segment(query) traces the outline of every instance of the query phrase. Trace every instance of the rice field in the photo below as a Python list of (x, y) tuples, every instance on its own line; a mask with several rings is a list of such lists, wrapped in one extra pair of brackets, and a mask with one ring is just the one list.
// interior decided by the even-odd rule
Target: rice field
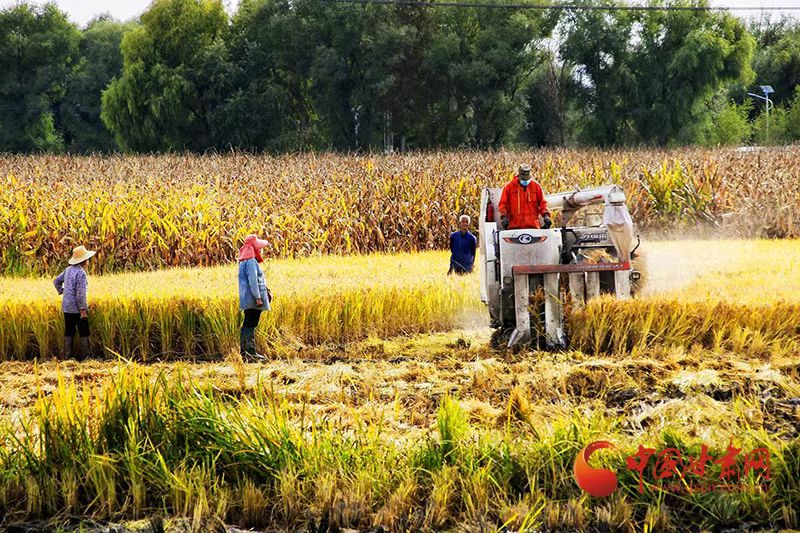
[[(265, 263), (265, 276), (274, 295), (273, 310), (262, 317), (257, 340), (264, 352), (274, 355), (296, 352), (299, 347), (327, 342), (341, 345), (370, 336), (385, 337), (446, 330), (484, 320), (477, 290), (477, 277), (446, 276), (450, 256), (442, 252), (428, 252), (420, 254), (396, 254), (355, 256), (347, 258), (333, 256), (271, 261)], [(93, 331), (92, 348), (95, 356), (109, 358), (120, 356), (136, 360), (191, 358), (220, 358), (238, 347), (238, 332), (241, 321), (235, 263), (224, 266), (90, 277), (89, 304)], [(0, 278), (0, 360), (58, 356), (63, 337), (63, 320), (58, 297), (50, 279)]]
[[(800, 241), (650, 241), (643, 251), (648, 280), (640, 299), (633, 303), (599, 301), (570, 318), (571, 346), (590, 354), (628, 352), (657, 344), (721, 348), (768, 345), (774, 349), (797, 349), (796, 324), (800, 323), (800, 277)], [(273, 311), (266, 314), (258, 332), (258, 341), (264, 352), (280, 357), (312, 344), (330, 343), (342, 346), (370, 337), (383, 338), (487, 324), (487, 315), (478, 295), (479, 273), (464, 277), (445, 275), (450, 256), (444, 251), (409, 254), (377, 254), (347, 257), (329, 256), (267, 261), (264, 272), (276, 298)], [(195, 360), (223, 358), (238, 346), (239, 316), (234, 264), (214, 267), (96, 276), (89, 280), (93, 355), (113, 359), (119, 356), (140, 361), (188, 358)], [(14, 278), (0, 278), (0, 360), (24, 360), (59, 356), (63, 334), (60, 301), (49, 278)]]
[[(129, 531), (220, 531), (223, 524), (262, 531), (498, 531), (657, 531), (718, 530), (750, 524), (749, 531), (799, 528), (800, 468), (800, 299), (796, 274), (800, 251), (798, 240), (647, 241), (647, 287), (633, 302), (598, 301), (571, 317), (572, 350), (561, 353), (493, 351), (478, 295), (477, 276), (446, 277), (447, 255), (440, 252), (273, 260), (266, 263), (267, 279), (277, 296), (275, 316), (287, 322), (264, 328), (261, 344), (272, 349), (270, 362), (244, 365), (230, 346), (208, 362), (176, 361), (138, 365), (105, 352), (106, 361), (4, 361), (0, 369), (0, 527), (46, 519), (48, 527), (75, 528), (81, 519), (122, 524)], [(642, 493), (625, 460), (642, 444), (660, 450), (671, 446), (696, 456), (704, 443), (713, 457), (720, 457), (730, 441), (743, 450), (767, 448), (772, 463), (769, 482), (752, 475), (743, 479), (746, 490), (713, 493), (661, 491), (651, 475)], [(182, 298), (233, 300), (234, 265), (91, 277), (90, 304), (97, 316), (130, 299), (171, 307)], [(362, 282), (371, 296), (372, 321), (413, 324), (413, 314), (386, 296), (405, 288), (441, 302), (463, 297), (457, 305), (436, 307), (442, 333), (366, 328), (367, 321), (356, 323), (347, 342), (303, 335), (309, 322), (277, 307), (297, 305), (313, 311), (324, 301), (338, 302), (313, 327), (326, 329), (326, 319), (337, 324), (352, 292), (363, 299)], [(572, 463), (580, 448), (595, 440), (609, 440), (617, 446), (597, 460), (617, 473), (621, 489), (608, 499), (593, 498), (579, 490), (572, 476)], [(48, 279), (4, 278), (0, 283), (3, 305), (47, 307), (57, 323), (57, 299)], [(416, 299), (418, 316), (428, 304)]]

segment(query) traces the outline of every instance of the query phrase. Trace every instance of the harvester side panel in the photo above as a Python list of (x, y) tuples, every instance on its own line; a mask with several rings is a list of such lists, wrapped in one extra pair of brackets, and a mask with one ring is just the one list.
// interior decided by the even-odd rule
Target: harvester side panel
[[(481, 197), (480, 211), (478, 224), (479, 232), (479, 253), (481, 260), (481, 271), (480, 275), (481, 289), (481, 300), (488, 305), (492, 317), (499, 316), (500, 300), (499, 259), (499, 255), (495, 245), (494, 234), (499, 224), (499, 213), (497, 207), (501, 190), (497, 188), (493, 189), (483, 189)], [(487, 208), (490, 198), (493, 205), (494, 216), (492, 221), (487, 221)]]

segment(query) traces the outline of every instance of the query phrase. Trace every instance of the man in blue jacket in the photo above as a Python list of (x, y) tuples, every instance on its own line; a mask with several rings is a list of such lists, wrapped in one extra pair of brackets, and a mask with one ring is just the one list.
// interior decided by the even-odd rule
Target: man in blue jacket
[(472, 272), (477, 248), (477, 238), (469, 230), (471, 220), (468, 215), (461, 215), (459, 220), (460, 230), (452, 233), (450, 237), (451, 260), (448, 275), (454, 272), (457, 274), (466, 274)]

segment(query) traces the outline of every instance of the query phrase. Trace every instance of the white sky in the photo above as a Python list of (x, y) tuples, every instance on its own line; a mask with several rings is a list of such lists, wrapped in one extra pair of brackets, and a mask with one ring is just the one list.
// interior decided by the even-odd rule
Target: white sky
[[(135, 17), (145, 10), (150, 3), (150, 0), (119, 0), (115, 1), (93, 0), (55, 0), (56, 4), (69, 15), (71, 20), (81, 26), (85, 25), (93, 16), (104, 13), (109, 13), (114, 17), (121, 20), (126, 20)], [(789, 7), (800, 8), (800, 0), (711, 0), (712, 6), (741, 7)], [(747, 18), (760, 16), (760, 11), (733, 11), (736, 15)], [(0, 9), (19, 3), (19, 0), (0, 0)], [(230, 14), (238, 4), (238, 0), (224, 0)], [(796, 17), (800, 17), (800, 11), (786, 11), (786, 13)], [(29, 3), (42, 4), (44, 0), (29, 0)], [(552, 0), (556, 2), (567, 2), (570, 0)]]
[[(152, 0), (119, 0), (115, 1), (99, 0), (54, 0), (60, 9), (68, 14), (69, 18), (80, 26), (83, 26), (96, 15), (110, 13), (114, 18), (124, 21), (135, 17), (142, 13), (150, 4)], [(235, 10), (238, 0), (222, 0), (230, 13)], [(20, 0), (0, 0), (0, 9), (20, 3)], [(44, 4), (47, 0), (26, 0), (30, 4)]]

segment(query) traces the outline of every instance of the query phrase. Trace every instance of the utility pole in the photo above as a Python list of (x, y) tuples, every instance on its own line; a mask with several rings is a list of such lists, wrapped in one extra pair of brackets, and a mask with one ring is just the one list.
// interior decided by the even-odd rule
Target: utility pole
[(391, 131), (391, 113), (387, 111), (384, 114), (384, 153), (388, 154), (392, 154), (394, 152), (393, 141), (393, 135)]
[(769, 85), (761, 85), (760, 88), (764, 96), (752, 93), (747, 93), (749, 96), (763, 100), (765, 102), (766, 124), (766, 143), (769, 144), (770, 137), (769, 134), (769, 111), (773, 106), (773, 102), (770, 100), (769, 95), (774, 93), (774, 89)]
[(360, 124), (359, 117), (359, 113), (362, 108), (361, 105), (359, 105), (350, 109), (354, 114), (354, 132), (355, 146), (357, 150), (359, 147), (359, 130)]

